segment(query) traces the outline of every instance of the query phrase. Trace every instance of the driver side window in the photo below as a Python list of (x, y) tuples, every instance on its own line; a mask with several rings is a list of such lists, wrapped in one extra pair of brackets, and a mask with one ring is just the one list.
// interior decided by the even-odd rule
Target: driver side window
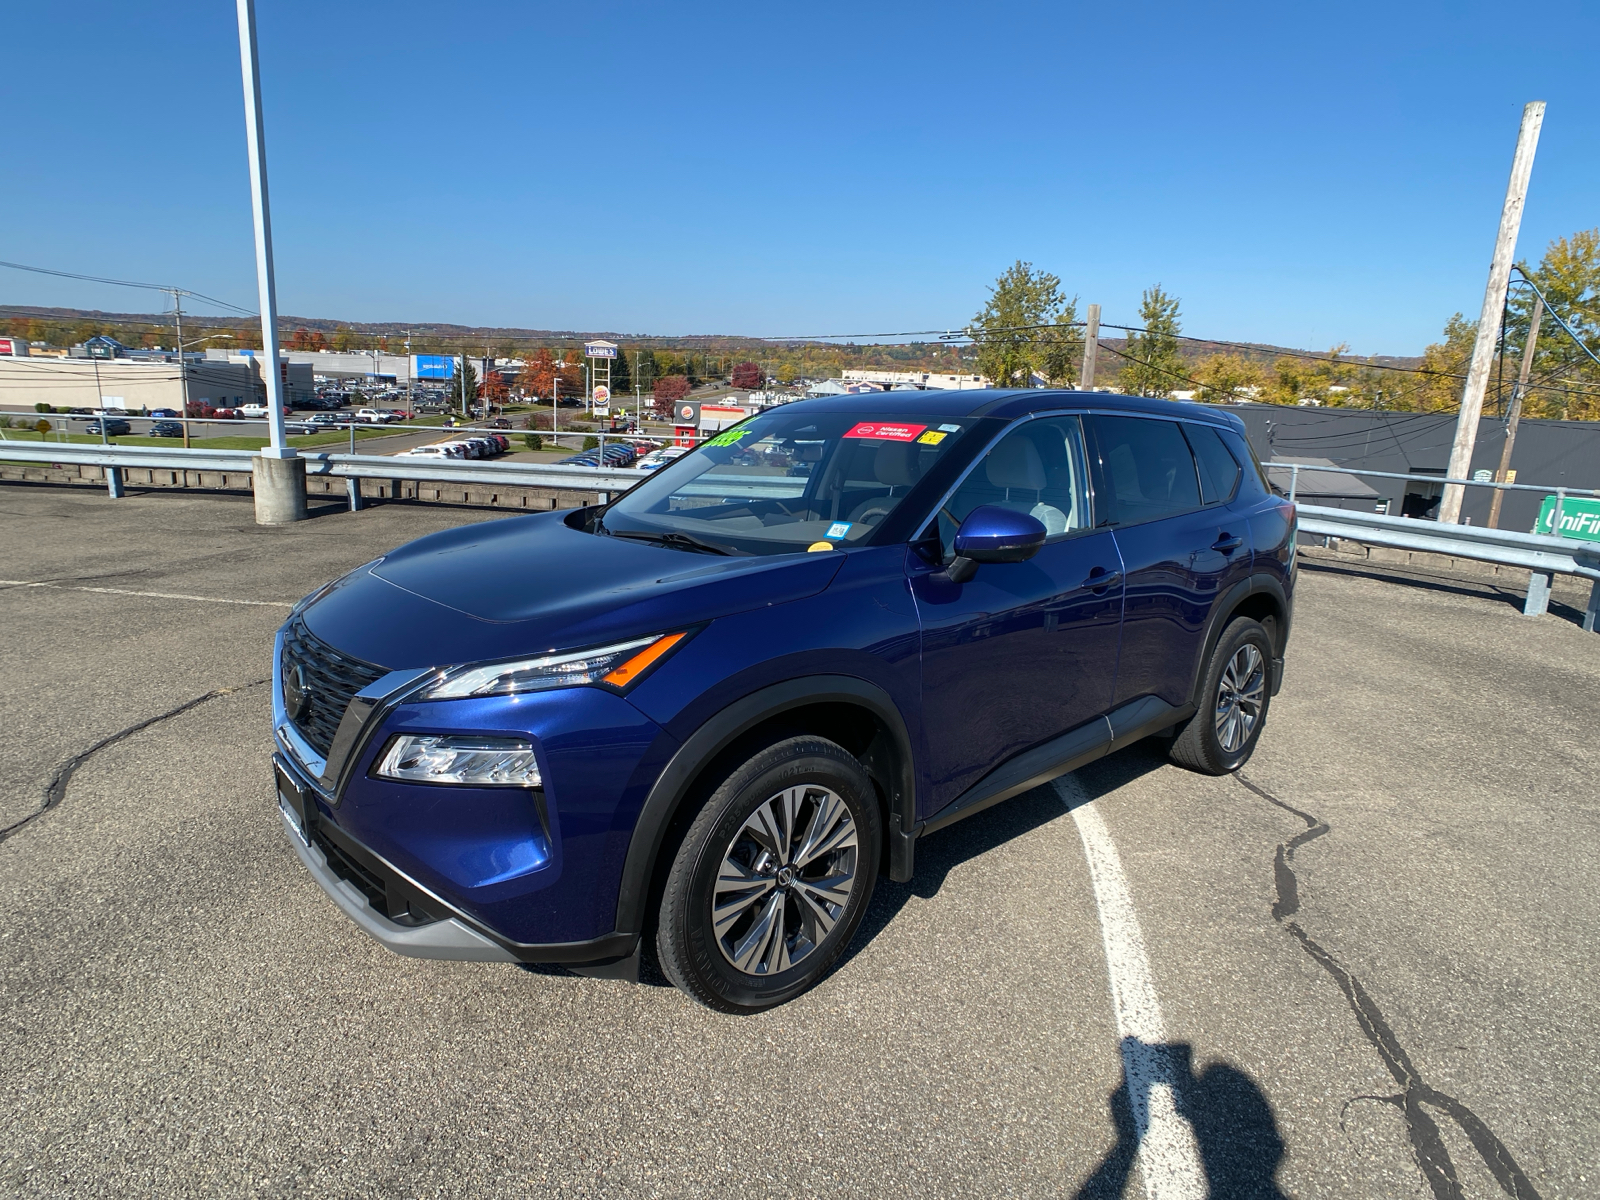
[(1026, 421), (1002, 438), (970, 471), (937, 516), (939, 534), (945, 558), (952, 556), (954, 536), (960, 524), (974, 508), (991, 504), (1031, 515), (1044, 524), (1049, 540), (1089, 527), (1088, 501), (1081, 426), (1078, 417), (1053, 417)]

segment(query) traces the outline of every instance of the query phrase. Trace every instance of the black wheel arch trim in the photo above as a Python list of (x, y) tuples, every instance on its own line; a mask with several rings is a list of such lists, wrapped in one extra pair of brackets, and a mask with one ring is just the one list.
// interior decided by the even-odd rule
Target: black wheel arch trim
[(1203, 707), (1200, 692), (1204, 685), (1205, 668), (1224, 630), (1240, 605), (1252, 597), (1265, 594), (1272, 599), (1278, 611), (1280, 628), (1276, 631), (1272, 692), (1276, 695), (1291, 619), (1291, 604), (1282, 582), (1271, 574), (1259, 572), (1239, 581), (1219, 596), (1211, 608), (1201, 650), (1193, 666), (1189, 701), (1196, 710)]
[[(702, 771), (744, 733), (787, 711), (822, 703), (855, 703), (870, 710), (889, 732), (891, 762), (877, 764), (888, 794), (886, 830), (892, 879), (909, 878), (915, 814), (915, 775), (911, 740), (903, 717), (887, 691), (863, 678), (841, 675), (821, 675), (795, 678), (761, 688), (722, 708), (698, 727), (675, 752), (652, 787), (635, 822), (625, 858), (618, 893), (615, 925), (620, 934), (636, 938), (643, 928), (658, 857), (674, 818)], [(875, 764), (870, 761), (863, 764), (871, 773)]]

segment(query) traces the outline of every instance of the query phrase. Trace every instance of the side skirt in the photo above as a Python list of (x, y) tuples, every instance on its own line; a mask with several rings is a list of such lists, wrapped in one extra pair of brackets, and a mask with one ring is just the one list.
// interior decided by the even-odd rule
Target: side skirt
[(916, 827), (915, 836), (932, 833), (1076, 769), (1185, 720), (1196, 711), (1190, 703), (1177, 708), (1156, 697), (1148, 696), (1129, 702), (1062, 735), (1022, 753), (1000, 765), (946, 807)]

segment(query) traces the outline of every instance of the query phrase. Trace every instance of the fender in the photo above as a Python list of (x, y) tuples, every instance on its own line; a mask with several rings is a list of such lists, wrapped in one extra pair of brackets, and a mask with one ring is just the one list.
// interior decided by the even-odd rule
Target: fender
[(1259, 572), (1235, 584), (1219, 597), (1212, 606), (1201, 651), (1192, 667), (1191, 704), (1197, 709), (1202, 706), (1201, 690), (1204, 683), (1204, 669), (1229, 619), (1240, 604), (1252, 596), (1264, 594), (1272, 598), (1278, 611), (1277, 652), (1273, 668), (1272, 693), (1276, 694), (1281, 677), (1282, 654), (1287, 640), (1290, 608), (1282, 583), (1271, 574)]
[(853, 702), (871, 710), (890, 732), (889, 762), (881, 772), (889, 794), (885, 835), (890, 848), (890, 879), (909, 879), (915, 810), (915, 777), (911, 743), (905, 722), (889, 694), (876, 685), (852, 676), (824, 675), (797, 678), (756, 690), (724, 708), (701, 725), (674, 754), (649, 793), (637, 819), (624, 862), (617, 903), (616, 930), (636, 936), (642, 932), (652, 879), (660, 849), (673, 819), (695, 779), (706, 765), (750, 728), (784, 712), (816, 703)]

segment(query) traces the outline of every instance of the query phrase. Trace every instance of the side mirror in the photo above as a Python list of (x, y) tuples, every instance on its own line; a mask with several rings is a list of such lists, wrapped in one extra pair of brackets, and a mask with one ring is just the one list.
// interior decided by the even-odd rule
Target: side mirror
[(979, 564), (1021, 562), (1031, 558), (1045, 542), (1047, 531), (1042, 523), (1030, 515), (993, 505), (986, 505), (973, 509), (962, 523), (954, 539), (955, 557), (944, 572), (952, 582), (963, 583), (973, 577)]

